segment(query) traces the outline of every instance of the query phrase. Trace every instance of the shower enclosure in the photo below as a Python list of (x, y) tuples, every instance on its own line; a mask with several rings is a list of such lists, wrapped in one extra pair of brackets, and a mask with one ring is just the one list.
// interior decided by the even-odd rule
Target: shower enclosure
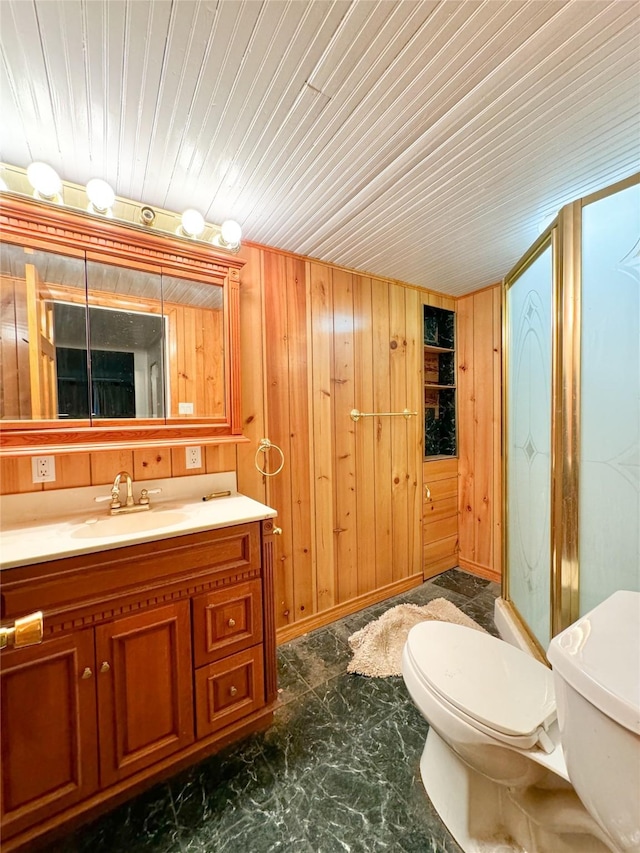
[(552, 636), (618, 589), (640, 589), (640, 175), (566, 206), (506, 278), (503, 297), (503, 431), (505, 572), (496, 618), (515, 641), (544, 652)]

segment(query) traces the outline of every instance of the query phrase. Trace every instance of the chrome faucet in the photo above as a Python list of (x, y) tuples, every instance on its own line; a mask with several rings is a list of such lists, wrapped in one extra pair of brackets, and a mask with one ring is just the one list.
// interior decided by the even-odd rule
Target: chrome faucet
[[(127, 471), (121, 471), (115, 477), (111, 492), (110, 515), (148, 510), (150, 507), (147, 489), (142, 490), (139, 503), (135, 504), (133, 496), (132, 483), (132, 477)], [(127, 490), (126, 502), (123, 506), (120, 501), (120, 486), (122, 478), (125, 478)]]

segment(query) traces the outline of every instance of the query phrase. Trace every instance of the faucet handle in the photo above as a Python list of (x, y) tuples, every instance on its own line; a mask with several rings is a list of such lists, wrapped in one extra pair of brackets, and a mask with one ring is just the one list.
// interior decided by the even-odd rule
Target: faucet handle
[(162, 488), (150, 489), (143, 488), (140, 493), (139, 504), (144, 506), (149, 504), (149, 495), (154, 494), (158, 494), (162, 492)]
[(112, 496), (111, 495), (107, 496), (106, 495), (104, 496), (98, 496), (94, 498), (94, 502), (100, 503), (101, 502), (111, 501), (112, 500)]

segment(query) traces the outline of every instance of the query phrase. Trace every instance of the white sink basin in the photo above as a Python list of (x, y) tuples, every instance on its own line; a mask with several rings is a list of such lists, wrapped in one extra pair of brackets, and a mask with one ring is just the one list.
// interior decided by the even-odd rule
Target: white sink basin
[(189, 517), (187, 513), (175, 511), (150, 510), (146, 511), (90, 519), (70, 534), (73, 539), (109, 538), (123, 534), (134, 534), (171, 527), (186, 521)]

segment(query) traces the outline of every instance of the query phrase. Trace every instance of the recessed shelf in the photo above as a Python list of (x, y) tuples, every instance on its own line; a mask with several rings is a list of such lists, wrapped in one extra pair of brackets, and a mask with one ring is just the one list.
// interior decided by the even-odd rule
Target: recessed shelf
[(424, 396), (424, 440), (425, 458), (430, 459), (455, 457), (457, 453), (456, 428), (456, 391), (455, 336), (455, 312), (431, 306), (423, 306), (424, 334), (423, 338), (424, 354), (423, 390)]
[(444, 353), (453, 353), (454, 349), (452, 348), (439, 346), (432, 344), (425, 343), (424, 348), (425, 352)]

